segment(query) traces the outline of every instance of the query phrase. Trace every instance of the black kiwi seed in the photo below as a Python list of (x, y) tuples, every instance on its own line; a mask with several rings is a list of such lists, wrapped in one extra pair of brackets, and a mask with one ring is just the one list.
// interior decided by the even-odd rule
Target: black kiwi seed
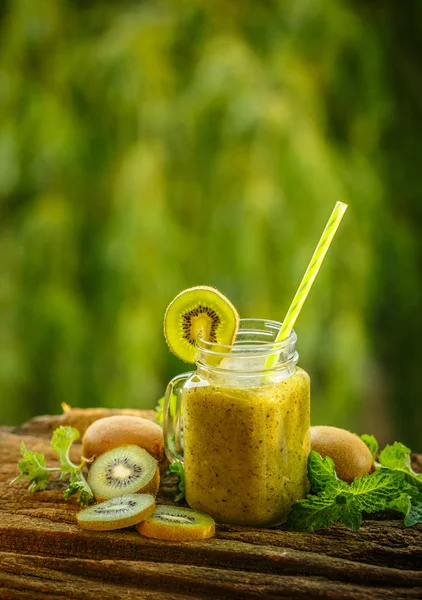
[(236, 337), (239, 321), (238, 313), (232, 303), (216, 289), (208, 286), (197, 286), (183, 291), (174, 298), (167, 308), (164, 319), (164, 331), (167, 343), (174, 354), (186, 362), (195, 363), (197, 337), (201, 330), (203, 339), (214, 344), (231, 345)]
[(221, 320), (216, 311), (207, 306), (201, 305), (183, 314), (182, 319), (183, 338), (193, 345), (194, 345), (196, 340), (191, 333), (191, 318), (196, 317), (202, 314), (205, 314), (210, 317), (211, 321), (209, 336), (209, 340), (213, 343), (217, 343), (216, 332)]
[[(117, 457), (110, 462), (105, 471), (104, 476), (106, 481), (110, 486), (124, 488), (133, 483), (140, 475), (143, 471), (142, 467), (138, 464), (133, 462), (126, 456), (122, 457)], [(113, 470), (117, 465), (121, 465), (133, 472), (129, 475), (128, 475), (124, 482), (116, 482), (115, 478), (113, 474)]]
[(215, 532), (215, 522), (210, 516), (204, 513), (188, 508), (174, 506), (158, 505), (152, 515), (147, 519), (137, 525), (138, 530), (143, 536), (159, 539), (174, 541), (188, 541), (198, 539), (205, 539), (213, 536)]
[(138, 524), (142, 520), (149, 518), (155, 510), (155, 498), (150, 494), (126, 494), (126, 495), (115, 497), (100, 504), (89, 507), (83, 510), (77, 514), (77, 521), (82, 528), (91, 530), (104, 531), (118, 529)]
[[(184, 515), (175, 515), (180, 521), (181, 522), (191, 523), (195, 523), (197, 519), (190, 517), (188, 517)], [(157, 515), (156, 518), (159, 521), (166, 522), (164, 523), (174, 522), (174, 519), (171, 518), (166, 515)]]
[(114, 448), (99, 456), (91, 466), (88, 476), (88, 482), (97, 500), (103, 500), (129, 493), (157, 493), (159, 481), (159, 471), (156, 460), (148, 452), (136, 445), (128, 445)]
[[(112, 514), (117, 515), (122, 514), (126, 514), (128, 508), (132, 508), (136, 506), (136, 502), (132, 500), (125, 500), (124, 506), (117, 509), (113, 507), (119, 504), (119, 502), (115, 502), (106, 506), (102, 503), (94, 508), (93, 513), (103, 515), (108, 515)], [(120, 501), (119, 497), (116, 498)]]

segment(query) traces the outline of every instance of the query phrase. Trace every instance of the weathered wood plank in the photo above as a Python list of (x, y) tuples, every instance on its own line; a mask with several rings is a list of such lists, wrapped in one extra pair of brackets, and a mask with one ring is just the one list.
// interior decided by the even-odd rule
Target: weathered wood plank
[[(15, 476), (21, 438), (31, 448), (45, 453), (48, 461), (55, 465), (54, 454), (48, 447), (49, 436), (58, 422), (44, 417), (31, 422), (14, 432), (10, 429), (0, 428), (0, 598), (80, 598), (98, 598), (176, 598), (289, 598), (422, 598), (422, 526), (407, 528), (399, 521), (366, 521), (359, 532), (352, 532), (341, 526), (335, 526), (315, 534), (302, 534), (285, 531), (281, 528), (266, 530), (220, 525), (215, 539), (190, 543), (173, 543), (143, 538), (133, 529), (107, 533), (82, 531), (75, 522), (76, 502), (64, 503), (59, 487), (63, 484), (53, 484), (48, 491), (33, 495), (27, 493), (25, 481), (9, 487), (8, 482)], [(161, 500), (168, 501), (174, 488), (174, 479), (165, 479), (160, 491)], [(80, 448), (76, 445), (73, 451), (73, 460), (79, 460)], [(46, 428), (43, 435), (39, 430), (41, 425)]]
[(407, 586), (422, 586), (422, 572), (417, 570), (407, 570), (365, 564), (322, 554), (221, 539), (217, 538), (211, 541), (185, 543), (163, 542), (144, 538), (135, 531), (128, 530), (106, 534), (99, 532), (87, 532), (79, 529), (77, 525), (51, 521), (48, 517), (3, 514), (3, 522), (0, 533), (0, 548), (23, 554), (36, 552), (49, 557), (69, 557), (94, 556), (99, 560), (135, 559), (139, 561), (169, 562), (176, 564), (206, 566), (270, 573), (323, 576), (339, 581), (378, 583)]
[[(22, 556), (9, 553), (0, 553), (0, 560), (6, 581), (13, 582), (15, 577), (23, 574), (25, 579), (31, 578), (36, 582), (41, 578), (45, 584), (50, 581), (59, 592), (68, 591), (68, 583), (74, 586), (80, 584), (93, 590), (101, 580), (109, 593), (120, 592), (122, 583), (126, 593), (130, 590), (130, 598), (155, 598), (159, 595), (143, 595), (161, 590), (169, 598), (191, 597), (190, 594), (197, 594), (193, 597), (234, 598), (321, 598), (321, 586), (326, 598), (361, 598), (370, 591), (371, 597), (375, 599), (404, 598), (420, 598), (420, 587), (399, 587), (395, 588), (374, 586), (365, 589), (360, 583), (347, 584), (334, 582), (322, 577), (274, 575), (225, 569), (217, 569), (167, 563), (128, 561), (98, 561), (87, 559), (62, 559), (50, 557), (47, 563), (45, 557), (34, 555)], [(85, 590), (81, 588), (78, 595), (72, 591), (72, 598), (84, 598)], [(81, 575), (89, 573), (89, 578)], [(0, 585), (3, 576), (0, 572)]]

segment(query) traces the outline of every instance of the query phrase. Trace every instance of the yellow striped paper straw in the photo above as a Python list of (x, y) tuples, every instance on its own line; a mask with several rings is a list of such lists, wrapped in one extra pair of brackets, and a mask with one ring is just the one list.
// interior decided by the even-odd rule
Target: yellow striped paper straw
[[(288, 337), (292, 330), (299, 314), (322, 264), (328, 250), (342, 219), (344, 214), (348, 207), (346, 203), (337, 202), (328, 221), (302, 280), (300, 285), (288, 310), (275, 342), (279, 342)], [(277, 354), (269, 356), (264, 367), (269, 368), (276, 362), (278, 355)]]

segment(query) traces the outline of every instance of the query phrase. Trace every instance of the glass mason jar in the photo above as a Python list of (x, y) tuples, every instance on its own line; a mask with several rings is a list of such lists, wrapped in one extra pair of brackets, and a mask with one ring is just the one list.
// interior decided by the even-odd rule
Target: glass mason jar
[[(274, 321), (255, 319), (241, 319), (237, 338), (232, 346), (217, 345), (197, 337), (196, 371), (177, 376), (169, 384), (166, 392), (163, 423), (165, 451), (170, 462), (184, 460), (187, 502), (191, 507), (210, 514), (219, 522), (253, 526), (270, 526), (283, 522), (292, 504), (305, 496), (308, 490), (307, 459), (310, 448), (310, 378), (305, 371), (297, 367), (296, 335), (293, 331), (287, 340), (274, 343), (281, 324)], [(265, 364), (269, 357), (273, 358), (271, 366)]]

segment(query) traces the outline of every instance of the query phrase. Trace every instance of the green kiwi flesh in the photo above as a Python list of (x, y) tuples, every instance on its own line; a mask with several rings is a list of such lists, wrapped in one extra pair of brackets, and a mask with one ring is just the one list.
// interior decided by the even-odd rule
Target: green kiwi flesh
[(149, 494), (125, 494), (105, 501), (99, 504), (86, 508), (77, 514), (77, 521), (82, 528), (90, 530), (105, 531), (118, 529), (134, 525), (147, 518), (154, 512), (155, 506), (155, 497)]
[(203, 339), (214, 344), (230, 346), (235, 339), (239, 323), (239, 316), (233, 304), (222, 294), (217, 290), (208, 286), (199, 286), (182, 291), (177, 295), (167, 308), (164, 319), (164, 331), (165, 337), (171, 351), (182, 360), (189, 363), (194, 363), (196, 354), (196, 343), (197, 337), (200, 332)]
[(136, 445), (115, 447), (101, 455), (95, 460), (90, 469), (87, 480), (97, 500), (104, 500), (131, 493), (150, 493), (154, 495), (158, 492), (159, 478), (159, 469), (156, 461), (148, 452)]
[(215, 534), (215, 521), (208, 515), (192, 509), (177, 506), (157, 505), (155, 511), (148, 519), (141, 522), (137, 525), (138, 531), (144, 536), (163, 540), (176, 541), (189, 541), (210, 538)]

